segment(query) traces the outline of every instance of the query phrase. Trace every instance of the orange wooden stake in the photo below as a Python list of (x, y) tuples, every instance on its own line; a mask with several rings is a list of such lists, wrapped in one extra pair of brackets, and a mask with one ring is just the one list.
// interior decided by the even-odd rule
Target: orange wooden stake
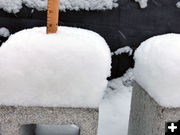
[(59, 11), (59, 0), (48, 0), (48, 4), (47, 19), (47, 34), (52, 33), (56, 33), (58, 28)]

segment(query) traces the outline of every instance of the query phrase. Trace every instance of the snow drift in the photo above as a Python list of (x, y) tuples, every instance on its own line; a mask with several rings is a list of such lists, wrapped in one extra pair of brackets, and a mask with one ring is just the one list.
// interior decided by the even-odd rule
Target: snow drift
[(0, 105), (35, 106), (52, 106), (75, 107), (98, 107), (100, 101), (106, 88), (107, 84), (106, 78), (110, 75), (111, 61), (110, 51), (104, 39), (99, 35), (91, 31), (76, 28), (64, 27), (59, 27), (59, 31), (55, 34), (46, 34), (46, 28), (36, 28), (24, 30), (10, 36), (8, 40), (4, 43), (0, 49)]
[(135, 66), (134, 71), (135, 79), (159, 104), (166, 107), (180, 107), (180, 35), (178, 34), (165, 34), (167, 35), (162, 35), (150, 38), (142, 43), (135, 53)]

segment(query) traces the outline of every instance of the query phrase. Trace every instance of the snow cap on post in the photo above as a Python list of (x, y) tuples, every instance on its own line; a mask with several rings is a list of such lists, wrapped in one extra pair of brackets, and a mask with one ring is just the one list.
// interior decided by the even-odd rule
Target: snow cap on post
[(104, 92), (107, 86), (107, 78), (110, 74), (111, 64), (111, 59), (110, 50), (104, 39), (98, 34), (91, 31), (78, 28), (64, 27), (61, 26), (56, 34), (46, 34), (46, 27), (27, 29), (11, 35), (7, 41), (0, 47), (0, 68), (1, 66), (0, 75), (0, 105), (19, 106), (33, 106), (56, 107), (82, 107), (97, 108), (104, 94)]
[(143, 42), (140, 46), (135, 52), (135, 64), (134, 73), (136, 82), (138, 82), (148, 93), (157, 102), (162, 106), (170, 108), (173, 107), (180, 107), (180, 34), (166, 34), (164, 35), (156, 36), (149, 39)]

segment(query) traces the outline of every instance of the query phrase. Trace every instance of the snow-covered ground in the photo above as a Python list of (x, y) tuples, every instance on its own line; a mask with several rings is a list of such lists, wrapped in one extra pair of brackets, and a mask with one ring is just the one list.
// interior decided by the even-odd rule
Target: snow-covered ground
[(132, 83), (134, 79), (133, 73), (133, 69), (129, 69), (124, 76), (113, 80), (109, 81), (105, 96), (100, 105), (100, 110), (99, 127), (99, 131), (98, 135), (127, 135), (128, 127), (129, 116), (130, 110), (131, 99), (132, 89)]
[[(110, 9), (114, 8), (118, 6), (117, 0), (60, 0), (60, 10), (64, 11), (67, 10), (77, 10), (75, 11), (82, 10), (101, 10)], [(47, 0), (0, 0), (0, 8), (9, 13), (18, 13), (22, 7), (23, 4), (27, 6), (27, 7), (34, 8), (40, 11), (43, 10), (47, 10)]]

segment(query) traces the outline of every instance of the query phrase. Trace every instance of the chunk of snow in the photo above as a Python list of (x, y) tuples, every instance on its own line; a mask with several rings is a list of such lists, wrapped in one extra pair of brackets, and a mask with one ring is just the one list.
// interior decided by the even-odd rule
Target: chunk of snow
[(10, 33), (8, 29), (4, 27), (1, 27), (0, 30), (0, 36), (5, 37), (9, 37), (10, 35)]
[(180, 8), (180, 1), (176, 3), (176, 7), (179, 8)]
[(28, 7), (37, 9), (39, 11), (47, 10), (47, 6), (48, 0), (22, 0), (22, 4), (24, 4)]
[(136, 51), (135, 54), (135, 67), (134, 69), (135, 79), (159, 104), (166, 107), (180, 107), (180, 52), (180, 35), (178, 34), (167, 34), (163, 35), (157, 36), (144, 41)]
[(132, 83), (134, 78), (132, 69), (129, 69), (126, 74), (122, 77), (109, 81), (105, 96), (100, 105), (99, 124), (99, 128), (98, 135), (127, 135), (129, 118), (130, 110), (131, 99), (132, 91)]
[[(101, 10), (110, 9), (114, 8), (118, 6), (117, 0), (60, 0), (60, 10), (64, 11), (67, 10)], [(40, 11), (43, 10), (47, 10), (47, 0), (0, 0), (0, 8), (9, 13), (18, 13), (22, 7), (22, 6), (24, 3), (27, 7), (34, 8)]]
[(147, 6), (148, 0), (135, 0), (135, 2), (138, 2), (141, 8), (146, 8)]
[(132, 56), (133, 51), (129, 46), (125, 46), (127, 47), (120, 48), (115, 51), (116, 52), (111, 53), (111, 55), (121, 55), (123, 53), (128, 53), (130, 57), (131, 54)]
[(46, 34), (46, 27), (41, 28), (35, 28), (21, 31), (9, 37), (9, 38), (0, 48), (0, 98), (0, 104), (3, 105), (40, 106), (44, 106), (83, 107), (97, 107), (103, 95), (107, 85), (107, 77), (110, 75), (111, 61), (110, 49), (104, 39), (99, 35), (91, 31), (76, 28), (64, 27), (59, 27), (57, 34)]
[(22, 0), (0, 0), (0, 9), (2, 9), (7, 12), (10, 13), (15, 13), (19, 12), (22, 7)]

